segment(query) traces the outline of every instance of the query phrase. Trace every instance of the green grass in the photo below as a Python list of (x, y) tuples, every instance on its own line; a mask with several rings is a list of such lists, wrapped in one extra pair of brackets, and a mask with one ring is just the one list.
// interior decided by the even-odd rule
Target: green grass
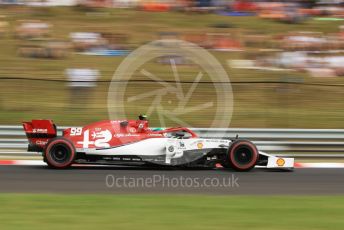
[[(39, 19), (53, 24), (52, 38), (67, 39), (70, 32), (80, 31), (109, 32), (128, 34), (130, 46), (134, 48), (159, 38), (159, 32), (168, 31), (183, 33), (226, 32), (239, 37), (246, 32), (275, 36), (290, 31), (317, 31), (325, 33), (336, 33), (341, 22), (332, 22), (309, 20), (302, 24), (295, 25), (260, 19), (256, 17), (229, 17), (212, 14), (188, 14), (175, 12), (157, 13), (150, 13), (127, 9), (104, 9), (97, 11), (105, 15), (91, 14), (69, 7), (45, 8), (34, 8), (17, 7), (13, 8), (0, 8), (0, 15), (6, 15), (1, 19), (10, 22), (9, 32), (0, 41), (0, 77), (18, 77), (23, 78), (32, 77), (40, 79), (66, 79), (64, 72), (66, 68), (95, 68), (101, 71), (101, 80), (110, 80), (124, 57), (106, 57), (71, 54), (68, 58), (61, 60), (50, 60), (19, 57), (16, 52), (19, 45), (26, 42), (14, 39), (13, 32), (20, 19)], [(315, 128), (344, 128), (344, 104), (342, 87), (310, 86), (246, 84), (247, 85), (233, 85), (234, 105), (231, 127), (256, 127)], [(100, 83), (95, 91), (90, 93), (88, 101), (82, 96), (78, 99), (84, 105), (72, 110), (67, 83), (44, 82), (40, 81), (0, 80), (0, 124), (17, 124), (24, 120), (36, 118), (53, 118), (58, 125), (83, 125), (90, 122), (108, 118), (106, 99), (107, 99), (108, 84)], [(233, 53), (223, 52), (211, 52), (227, 71), (231, 81), (283, 81), (287, 79), (312, 83), (344, 84), (344, 78), (312, 78), (305, 73), (244, 70), (233, 69), (228, 66), (227, 61), (233, 59), (246, 59), (258, 54), (257, 49), (250, 48), (248, 52)], [(214, 117), (214, 109), (210, 108), (193, 113), (186, 114), (182, 119), (194, 127), (209, 127)], [(209, 85), (199, 89), (190, 101), (188, 107), (197, 106), (206, 100), (217, 101), (213, 85)], [(147, 63), (146, 69), (164, 79), (172, 79), (171, 66)], [(124, 105), (128, 117), (133, 118), (140, 113), (146, 112), (149, 105), (141, 101)], [(188, 67), (178, 67), (179, 73), (183, 80), (192, 80), (200, 69)], [(127, 95), (135, 95), (158, 86), (140, 84), (127, 90)], [(175, 94), (164, 96), (162, 103), (165, 109), (172, 109), (175, 104)], [(226, 29), (213, 28), (212, 24), (228, 23), (233, 27)], [(160, 126), (157, 114), (153, 114), (150, 119), (152, 126)], [(166, 126), (179, 125), (168, 120)], [(143, 78), (138, 72), (134, 78)], [(184, 91), (188, 90), (189, 85), (184, 85)], [(204, 76), (204, 80), (209, 76)]]
[(0, 199), (0, 229), (12, 230), (19, 229), (85, 229), (148, 229), (152, 230), (159, 229), (185, 229), (189, 230), (218, 229), (250, 229), (273, 230), (278, 229), (299, 230), (342, 229), (344, 222), (342, 215), (344, 211), (344, 196), (325, 197), (299, 196), (294, 197), (282, 196), (277, 197), (234, 196), (226, 197), (222, 196), (158, 195), (24, 195), (13, 195), (1, 194)]

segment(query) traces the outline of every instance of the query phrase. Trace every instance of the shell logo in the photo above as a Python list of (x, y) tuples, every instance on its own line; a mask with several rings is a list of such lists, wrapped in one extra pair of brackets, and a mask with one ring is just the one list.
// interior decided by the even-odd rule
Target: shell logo
[(276, 161), (276, 164), (281, 167), (284, 166), (285, 162), (286, 161), (282, 158), (278, 158)]
[(198, 143), (197, 146), (198, 149), (202, 149), (203, 147), (203, 143)]

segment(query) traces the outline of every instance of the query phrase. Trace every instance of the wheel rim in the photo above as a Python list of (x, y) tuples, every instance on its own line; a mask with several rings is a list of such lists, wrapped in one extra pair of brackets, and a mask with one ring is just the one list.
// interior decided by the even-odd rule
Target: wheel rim
[(252, 149), (250, 147), (246, 146), (241, 146), (235, 150), (234, 155), (234, 159), (237, 164), (242, 165), (246, 165), (251, 163), (254, 157), (254, 153)]
[(52, 148), (50, 151), (51, 158), (56, 162), (59, 163), (64, 163), (69, 160), (71, 154), (69, 149), (66, 145), (62, 144), (58, 144), (53, 147)]

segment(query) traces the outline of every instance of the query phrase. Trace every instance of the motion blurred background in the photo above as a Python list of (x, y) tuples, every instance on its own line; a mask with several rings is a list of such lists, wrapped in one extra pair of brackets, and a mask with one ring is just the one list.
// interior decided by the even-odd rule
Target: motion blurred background
[[(90, 122), (108, 118), (107, 105), (107, 95), (109, 84), (117, 67), (129, 53), (142, 45), (154, 40), (168, 38), (179, 39), (192, 42), (206, 49), (217, 58), (229, 75), (234, 95), (234, 106), (231, 127), (294, 128), (344, 128), (343, 116), (344, 112), (344, 66), (344, 17), (343, 0), (333, 0), (255, 1), (251, 0), (181, 0), (177, 1), (159, 0), (150, 1), (130, 0), (64, 0), (58, 1), (0, 0), (0, 124), (18, 124), (24, 120), (39, 118), (53, 119), (58, 125), (82, 125)], [(208, 127), (214, 115), (212, 107), (184, 115), (183, 120), (194, 127)], [(171, 80), (172, 74), (171, 67), (168, 59), (161, 58), (145, 64), (145, 68), (163, 80)], [(192, 81), (199, 69), (181, 57), (174, 57), (181, 81)], [(198, 104), (204, 99), (203, 94), (208, 98), (216, 97), (213, 83), (204, 84), (188, 103), (190, 107)], [(130, 104), (124, 103), (128, 117), (133, 118), (138, 114), (147, 112), (146, 105), (139, 101)], [(134, 82), (126, 91), (129, 96), (152, 90), (150, 83)], [(166, 108), (173, 106), (175, 95), (166, 95), (162, 102)], [(149, 118), (153, 126), (159, 126), (158, 114), (151, 113)], [(146, 78), (138, 71), (131, 78), (141, 80)], [(168, 126), (177, 125), (172, 121), (166, 121)], [(189, 85), (182, 83), (186, 90)], [(206, 75), (201, 81), (207, 81)]]
[[(77, 126), (108, 118), (108, 89), (117, 67), (134, 50), (156, 39), (178, 39), (194, 43), (210, 52), (221, 64), (229, 76), (234, 96), (233, 112), (230, 127), (251, 128), (344, 128), (344, 0), (291, 0), (287, 1), (233, 0), (0, 0), (0, 125), (19, 125), (23, 121), (34, 119), (53, 119), (58, 126)], [(37, 166), (9, 166), (15, 156), (3, 159), (0, 169), (0, 229), (115, 229), (255, 229), (343, 229), (344, 223), (343, 217), (344, 197), (331, 194), (343, 194), (343, 169), (298, 169), (289, 173), (259, 171), (236, 173), (243, 190), (232, 190), (237, 194), (248, 189), (250, 196), (225, 196), (215, 195), (218, 188), (206, 191), (208, 195), (196, 194), (186, 195), (177, 187), (177, 195), (169, 194), (163, 188), (158, 196), (152, 190), (147, 190), (150, 195), (142, 194), (141, 188), (128, 190), (132, 194), (120, 195), (118, 190), (105, 190), (105, 175), (126, 175), (130, 178), (148, 178), (156, 174), (177, 179), (181, 175), (193, 178), (199, 178), (206, 175), (213, 179), (232, 176), (234, 172), (223, 170), (154, 170), (135, 168), (76, 168), (57, 171)], [(179, 83), (186, 94), (190, 88), (190, 82), (194, 81), (201, 68), (183, 57), (167, 56), (148, 61), (131, 76), (131, 81), (123, 91), (126, 98), (157, 90), (161, 85), (149, 78), (149, 72), (163, 81), (174, 82), (176, 69), (180, 78)], [(216, 86), (205, 73), (186, 106), (191, 112), (182, 114), (179, 118), (193, 127), (209, 127), (214, 117), (215, 105), (194, 110), (204, 103), (217, 101)], [(149, 99), (129, 101), (119, 101), (115, 106), (124, 109), (127, 117), (132, 119), (149, 108)], [(163, 96), (160, 105), (174, 117), (173, 110), (180, 102), (173, 92)], [(149, 117), (152, 127), (162, 126), (158, 112), (150, 112)], [(113, 195), (96, 194), (90, 195), (83, 194), (103, 190)], [(165, 126), (181, 125), (167, 119)], [(281, 195), (275, 196), (266, 195), (278, 190)], [(259, 189), (266, 191), (263, 196), (258, 196)], [(6, 132), (2, 141), (9, 142)], [(329, 153), (328, 145), (322, 151)], [(335, 161), (342, 162), (341, 157)]]

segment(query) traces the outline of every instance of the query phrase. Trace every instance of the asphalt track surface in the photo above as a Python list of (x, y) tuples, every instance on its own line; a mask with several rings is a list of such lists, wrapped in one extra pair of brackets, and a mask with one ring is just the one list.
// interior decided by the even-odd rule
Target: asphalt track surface
[(15, 166), (0, 166), (0, 193), (7, 193), (120, 193), (164, 193), (168, 194), (172, 193), (211, 194), (224, 194), (275, 195), (310, 194), (314, 195), (331, 194), (344, 194), (344, 169), (296, 169), (291, 172), (270, 171), (263, 169), (255, 169), (249, 172), (236, 172), (223, 169), (210, 170), (208, 169), (189, 169), (185, 170), (165, 169), (149, 169), (145, 168), (117, 166), (105, 167), (75, 167), (65, 170), (57, 170), (51, 169), (45, 166)]

